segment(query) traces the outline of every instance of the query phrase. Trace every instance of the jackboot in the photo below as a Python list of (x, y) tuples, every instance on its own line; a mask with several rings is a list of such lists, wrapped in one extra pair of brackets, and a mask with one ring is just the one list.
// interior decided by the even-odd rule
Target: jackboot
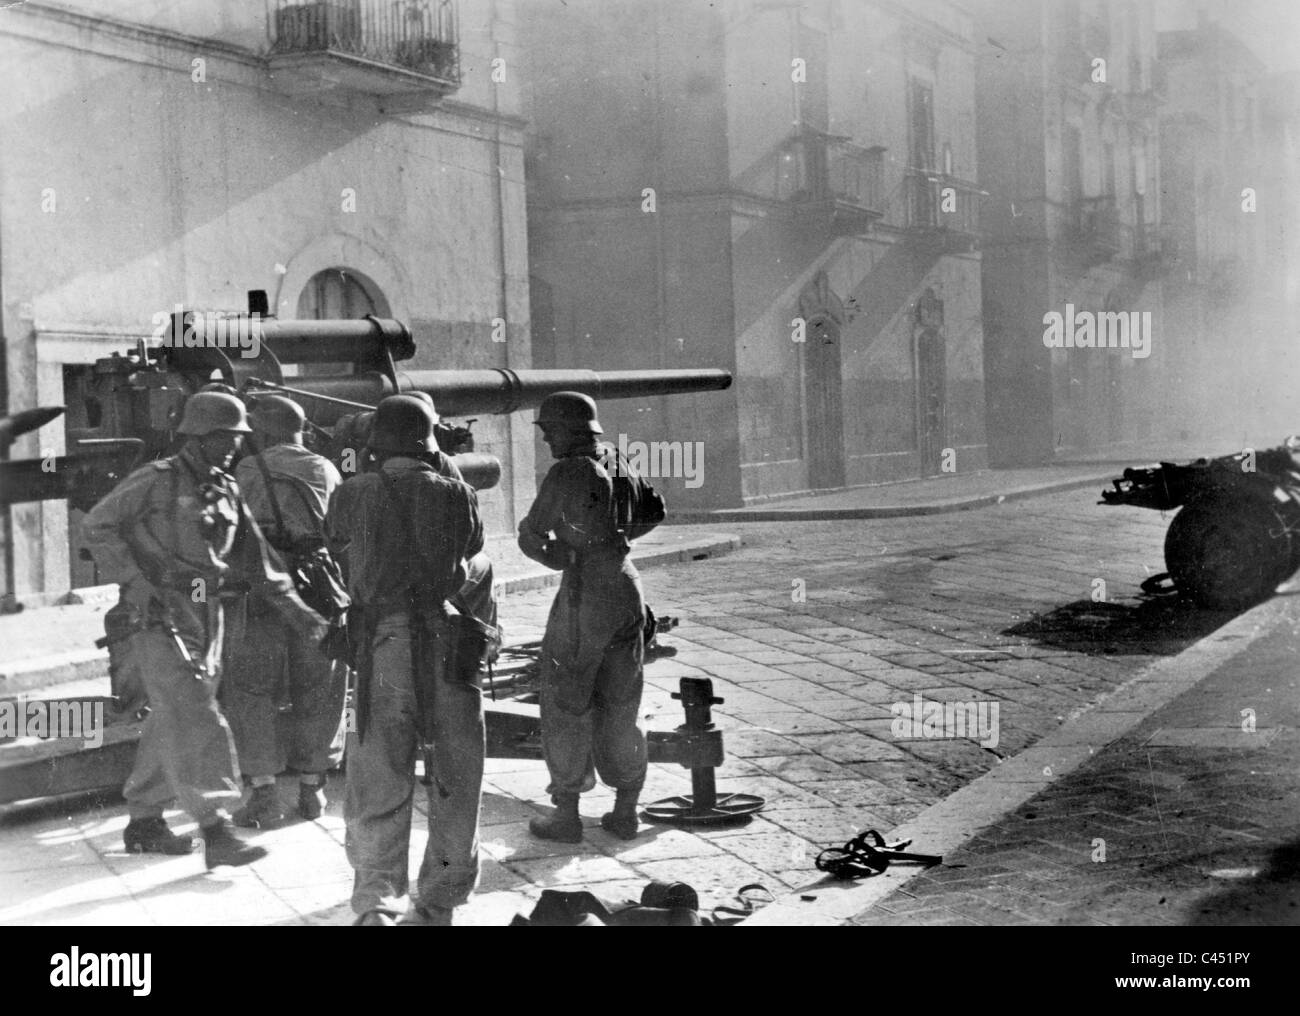
[(181, 855), (190, 853), (193, 848), (193, 840), (188, 837), (177, 836), (170, 831), (163, 818), (158, 817), (131, 819), (124, 831), (124, 843), (126, 851), (130, 853), (160, 853), (170, 855)]
[(327, 801), (324, 791), (326, 776), (322, 773), (318, 775), (319, 783), (310, 783), (300, 779), (299, 789), (298, 812), (305, 819), (311, 821), (319, 818), (326, 807)]
[(234, 812), (232, 820), (237, 827), (268, 829), (284, 819), (284, 813), (279, 801), (277, 787), (273, 784), (254, 786), (247, 804)]
[(579, 812), (579, 796), (575, 794), (558, 794), (553, 797), (556, 805), (555, 813), (546, 818), (537, 818), (530, 820), (529, 827), (530, 833), (540, 839), (571, 843), (581, 842), (583, 838), (583, 828)]
[(266, 849), (258, 846), (248, 845), (233, 835), (223, 818), (211, 826), (204, 826), (201, 830), (204, 841), (205, 863), (208, 871), (220, 865), (236, 867), (246, 865), (262, 859), (267, 855)]
[(601, 827), (621, 839), (628, 840), (634, 839), (638, 832), (638, 817), (637, 810), (640, 790), (617, 790), (614, 810), (602, 816)]

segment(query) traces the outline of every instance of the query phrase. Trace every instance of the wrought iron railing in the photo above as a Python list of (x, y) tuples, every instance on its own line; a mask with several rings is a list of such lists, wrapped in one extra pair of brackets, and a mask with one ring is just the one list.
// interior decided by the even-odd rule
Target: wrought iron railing
[(983, 193), (977, 185), (939, 172), (910, 168), (904, 178), (902, 190), (901, 216), (894, 221), (906, 229), (947, 231), (975, 236), (979, 234), (979, 201)]
[(785, 202), (811, 202), (838, 201), (863, 209), (876, 210), (882, 208), (881, 191), (882, 149), (865, 148), (842, 137), (827, 134), (805, 126), (735, 181), (737, 189)]
[(328, 52), (341, 53), (405, 69), (459, 85), (460, 77), (456, 0), (320, 0), (316, 2), (275, 1), (274, 13), (270, 20), (273, 54)]

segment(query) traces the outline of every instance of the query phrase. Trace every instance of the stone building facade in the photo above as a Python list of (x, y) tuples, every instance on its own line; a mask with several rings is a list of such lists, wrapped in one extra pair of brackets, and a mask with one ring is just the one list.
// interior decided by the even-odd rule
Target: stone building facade
[[(151, 335), (153, 316), (175, 307), (241, 311), (249, 290), (266, 290), (272, 312), (283, 318), (376, 313), (409, 324), (418, 348), (410, 368), (528, 367), (528, 279), (518, 36), (513, 0), (469, 0), (210, 3), (206, 0), (67, 0), (12, 5), (0, 12), (0, 320), (3, 330), (6, 409), (67, 404), (71, 380), (95, 361)], [(92, 567), (76, 555), (75, 522), (62, 500), (16, 505), (7, 514), (2, 593), (49, 594), (96, 582)], [(510, 531), (535, 495), (532, 427), (522, 414), (479, 421), (478, 446), (506, 463), (501, 485), (482, 497), (492, 530)], [(65, 451), (64, 422), (19, 440), (13, 457)]]

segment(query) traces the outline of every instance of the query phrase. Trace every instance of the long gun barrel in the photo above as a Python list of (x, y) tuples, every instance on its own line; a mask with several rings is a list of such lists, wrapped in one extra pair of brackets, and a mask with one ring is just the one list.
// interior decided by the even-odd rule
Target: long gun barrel
[[(61, 460), (57, 482), (50, 481), (39, 460), (3, 464), (0, 468), (0, 505), (67, 496), (77, 508), (94, 502), (122, 473), (127, 457), (139, 461), (171, 453), (176, 444), (176, 431), (186, 398), (217, 378), (241, 392), (280, 391), (300, 402), (312, 427), (314, 446), (345, 448), (339, 426), (354, 438), (349, 421), (390, 394), (419, 391), (429, 394), (442, 416), (499, 415), (536, 408), (550, 394), (571, 389), (602, 400), (720, 391), (731, 386), (731, 373), (720, 369), (632, 370), (615, 371), (484, 368), (465, 370), (398, 370), (399, 365), (415, 357), (416, 345), (410, 329), (399, 320), (370, 317), (354, 320), (280, 320), (256, 314), (214, 315), (179, 311), (154, 333), (154, 343), (141, 338), (133, 350), (101, 358), (70, 381), (66, 438), (71, 454)], [(502, 466), (493, 456), (475, 452), (469, 428), (447, 424), (442, 450), (455, 456), (465, 478), (481, 490), (497, 484)], [(9, 437), (40, 423), (39, 416), (6, 419)], [(307, 371), (285, 370), (286, 365), (311, 365)], [(319, 373), (326, 364), (337, 369), (326, 376)], [(116, 444), (115, 456), (109, 456), (104, 444)]]
[[(549, 395), (561, 391), (576, 391), (602, 400), (723, 390), (731, 386), (731, 373), (721, 370), (661, 370), (602, 372), (587, 370), (535, 370), (483, 369), (462, 371), (442, 370), (399, 372), (396, 376), (397, 384), (378, 372), (357, 376), (296, 378), (293, 386), (305, 392), (347, 402), (375, 404), (387, 395), (417, 390), (431, 395), (440, 414), (454, 416), (470, 414), (504, 414), (535, 408)], [(327, 426), (348, 410), (334, 403), (318, 403), (311, 408), (313, 421)]]

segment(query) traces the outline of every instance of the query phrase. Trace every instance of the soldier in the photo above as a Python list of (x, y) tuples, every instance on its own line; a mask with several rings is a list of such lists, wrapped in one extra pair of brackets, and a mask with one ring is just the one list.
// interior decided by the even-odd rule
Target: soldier
[(243, 502), (233, 479), (225, 472), (249, 427), (239, 398), (209, 391), (189, 398), (178, 431), (188, 439), (180, 453), (137, 469), (85, 517), (85, 539), (107, 579), (121, 583), (124, 602), (132, 607), (120, 661), (143, 682), (151, 710), (145, 722), (133, 770), (124, 789), (131, 819), (123, 835), (127, 851), (185, 854), (193, 848), (190, 840), (171, 834), (161, 815), (173, 799), (197, 820), (205, 845), (205, 866), (249, 864), (265, 855), (265, 849), (246, 845), (231, 833), (222, 807), (240, 798), (238, 767), (231, 732), (216, 703), (224, 623), (221, 591), (243, 585), (274, 603), (288, 624), (316, 639), (327, 631), (323, 619), (299, 600), (288, 576), (274, 567), (261, 534)]
[[(497, 630), (499, 640), (498, 608), (494, 588), (494, 575), (491, 560), (485, 552), (481, 551), (465, 562), (467, 572), (465, 583), (451, 602), (460, 613), (470, 615)], [(342, 418), (336, 432), (336, 450), (340, 461), (350, 461), (364, 472), (376, 467), (374, 456), (366, 447), (375, 414), (370, 411)], [(435, 429), (435, 438), (415, 456), (430, 466), (440, 475), (460, 481), (463, 477), (453, 458), (441, 451), (436, 442), (436, 429), (440, 421), (432, 397), (423, 391), (403, 393), (408, 398), (418, 400), (428, 407)], [(351, 455), (343, 458), (350, 449)]]
[(638, 573), (629, 558), (629, 541), (619, 526), (611, 475), (620, 474), (639, 484), (627, 461), (610, 445), (596, 443), (601, 431), (593, 399), (574, 392), (560, 392), (543, 400), (536, 422), (555, 460), (527, 516), (520, 522), (518, 544), (527, 556), (563, 573), (561, 587), (551, 609), (543, 642), (540, 702), (543, 750), (552, 781), (550, 791), (557, 809), (551, 817), (530, 821), (530, 831), (539, 838), (574, 843), (583, 839), (578, 796), (595, 785), (589, 771), (592, 760), (602, 780), (616, 790), (615, 810), (602, 816), (601, 827), (627, 840), (638, 833), (637, 802), (648, 769), (645, 738), (637, 723), (642, 687), (644, 604)]
[(353, 603), (350, 627), (357, 655), (356, 729), (349, 739), (344, 813), (348, 859), (356, 871), (351, 903), (361, 925), (392, 924), (399, 915), (396, 902), (408, 892), (408, 856), (416, 753), (422, 748), (428, 789), (428, 839), (412, 906), (403, 924), (450, 925), (453, 908), (464, 903), (478, 883), (478, 821), (485, 746), (483, 713), (477, 665), (459, 669), (436, 657), (447, 641), (448, 603), (466, 583), (468, 561), (483, 551), (483, 534), (475, 490), (461, 481), (443, 475), (432, 465), (434, 414), (418, 399), (400, 394), (381, 401), (367, 442), (373, 468), (346, 480), (335, 496), (327, 520), (327, 532), (345, 567)]
[[(325, 806), (326, 771), (340, 764), (343, 746), (343, 718), (347, 678), (346, 667), (329, 659), (315, 642), (301, 638), (260, 597), (249, 597), (243, 631), (233, 630), (228, 641), (222, 703), (231, 726), (242, 770), (253, 786), (247, 804), (232, 816), (237, 826), (263, 828), (283, 819), (275, 777), (287, 767), (299, 772), (298, 813), (307, 820), (319, 818)], [(291, 570), (315, 553), (325, 553), (324, 519), (331, 496), (342, 480), (332, 463), (302, 446), (306, 415), (296, 402), (281, 395), (259, 397), (250, 415), (260, 452), (240, 460), (235, 477), (250, 509), (266, 537)]]

